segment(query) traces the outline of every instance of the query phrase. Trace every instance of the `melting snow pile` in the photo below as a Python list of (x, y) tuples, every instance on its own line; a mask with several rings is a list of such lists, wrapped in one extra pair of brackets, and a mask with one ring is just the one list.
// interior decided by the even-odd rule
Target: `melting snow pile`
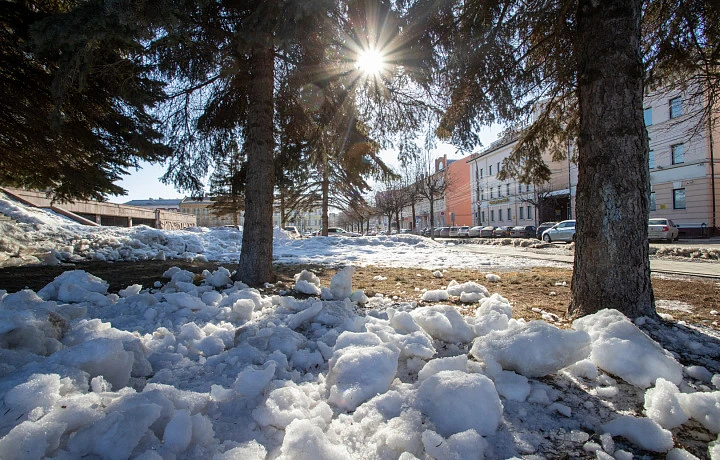
[[(165, 272), (166, 285), (148, 290), (136, 284), (111, 295), (106, 282), (83, 271), (67, 271), (38, 292), (0, 293), (0, 459), (103, 457), (248, 459), (425, 458), (447, 459), (502, 458), (532, 454), (630, 458), (630, 452), (668, 452), (675, 446), (671, 430), (695, 420), (715, 438), (720, 430), (720, 391), (694, 391), (683, 379), (683, 369), (674, 358), (617, 311), (608, 310), (577, 320), (569, 331), (544, 323), (513, 318), (510, 302), (479, 284), (450, 282), (445, 295), (475, 299), (475, 316), (463, 317), (453, 305), (396, 303), (351, 289), (353, 268), (348, 266), (325, 288), (310, 271), (296, 275), (295, 290), (316, 297), (269, 296), (230, 279), (228, 270), (206, 271), (201, 278), (176, 267)], [(612, 405), (626, 393), (630, 398), (646, 389), (643, 414), (630, 414)], [(720, 384), (720, 377), (696, 366), (685, 373)], [(675, 458), (689, 458), (687, 451), (674, 449)], [(711, 442), (709, 450), (718, 454), (720, 442)]]

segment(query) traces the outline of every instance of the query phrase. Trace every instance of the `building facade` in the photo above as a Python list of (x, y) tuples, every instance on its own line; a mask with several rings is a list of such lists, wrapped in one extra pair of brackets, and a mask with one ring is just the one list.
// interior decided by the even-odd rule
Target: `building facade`
[[(714, 226), (718, 235), (717, 204), (720, 199), (718, 191), (718, 164), (717, 153), (720, 146), (720, 130), (716, 126), (712, 133), (707, 125), (698, 126), (703, 106), (702, 100), (677, 90), (653, 92), (644, 98), (644, 116), (650, 142), (649, 164), (651, 189), (650, 200), (650, 217), (664, 217), (672, 219), (680, 228), (680, 236), (695, 236), (709, 234), (709, 230)], [(711, 138), (714, 144), (711, 149)]]

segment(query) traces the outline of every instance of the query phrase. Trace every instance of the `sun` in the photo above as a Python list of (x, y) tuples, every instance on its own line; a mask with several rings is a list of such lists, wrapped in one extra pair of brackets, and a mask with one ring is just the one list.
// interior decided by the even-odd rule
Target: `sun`
[(377, 75), (385, 69), (385, 59), (384, 55), (376, 50), (366, 50), (359, 53), (356, 63), (356, 68), (364, 73), (368, 75)]

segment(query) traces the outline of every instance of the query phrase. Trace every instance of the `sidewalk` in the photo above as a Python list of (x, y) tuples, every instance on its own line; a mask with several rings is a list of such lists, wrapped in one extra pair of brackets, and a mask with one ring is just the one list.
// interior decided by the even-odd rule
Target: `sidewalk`
[[(660, 273), (691, 276), (720, 279), (720, 265), (717, 261), (699, 262), (700, 261), (687, 262), (672, 260), (651, 260), (650, 263), (652, 273)], [(572, 265), (575, 258), (571, 255), (564, 255), (543, 253), (542, 250), (524, 250), (509, 246), (478, 245), (466, 244), (464, 245), (454, 246), (452, 250), (463, 250), (471, 252), (509, 256), (558, 262), (564, 262)], [(720, 244), (720, 238), (718, 238), (718, 244)]]

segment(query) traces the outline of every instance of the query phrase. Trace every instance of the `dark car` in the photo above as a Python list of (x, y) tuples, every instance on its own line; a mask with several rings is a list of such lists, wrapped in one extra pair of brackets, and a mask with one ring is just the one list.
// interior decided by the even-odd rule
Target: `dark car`
[(479, 236), (483, 238), (492, 238), (494, 235), (494, 230), (497, 228), (494, 226), (485, 226), (480, 230), (480, 234)]
[(501, 226), (496, 228), (493, 232), (493, 236), (496, 237), (508, 237), (510, 236), (510, 232), (512, 228), (511, 226)]
[(448, 238), (449, 236), (450, 231), (450, 227), (441, 227), (436, 229), (435, 237), (445, 238)]
[(536, 230), (534, 226), (516, 226), (511, 229), (510, 236), (514, 238), (535, 238), (536, 234)]
[(542, 239), (542, 235), (544, 231), (552, 227), (558, 223), (556, 222), (544, 222), (539, 225), (536, 229), (536, 238), (538, 239)]

